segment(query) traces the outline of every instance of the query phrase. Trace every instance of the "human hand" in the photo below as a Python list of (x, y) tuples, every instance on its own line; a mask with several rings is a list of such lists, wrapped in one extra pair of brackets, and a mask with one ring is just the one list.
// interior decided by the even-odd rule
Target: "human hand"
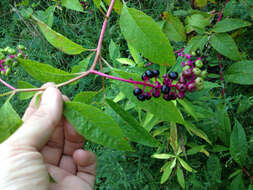
[[(96, 172), (96, 156), (91, 152), (82, 150), (84, 143), (84, 138), (75, 132), (73, 126), (62, 116), (63, 98), (66, 102), (66, 97), (62, 96), (59, 90), (54, 88), (52, 84), (46, 84), (48, 88), (46, 89), (41, 98), (39, 105), (35, 107), (35, 97), (34, 97), (24, 115), (23, 118), (24, 123), (12, 136), (0, 145), (0, 190), (69, 190), (73, 189), (78, 190), (89, 190), (94, 189), (94, 184)], [(52, 176), (56, 183), (50, 183), (48, 172)]]

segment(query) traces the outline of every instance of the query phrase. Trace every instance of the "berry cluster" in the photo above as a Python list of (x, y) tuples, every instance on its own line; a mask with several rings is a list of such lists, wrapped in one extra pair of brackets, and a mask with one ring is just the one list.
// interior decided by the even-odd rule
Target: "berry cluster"
[(83, 0), (80, 0), (80, 2), (84, 10), (88, 5), (88, 2)]
[(23, 52), (25, 49), (26, 48), (22, 45), (18, 45), (16, 50), (13, 48), (8, 47), (2, 48), (0, 48), (0, 74), (3, 76), (8, 76), (11, 72), (12, 68), (17, 66), (18, 65), (18, 61), (17, 58), (24, 58), (25, 56)]
[[(177, 55), (186, 58), (184, 62), (181, 63), (183, 67), (183, 71), (180, 75), (176, 72), (171, 72), (162, 76), (162, 83), (158, 81), (159, 74), (160, 74), (158, 70), (148, 70), (142, 75), (142, 79), (144, 82), (143, 89), (138, 88), (136, 84), (133, 93), (137, 98), (138, 100), (142, 101), (146, 100), (150, 100), (153, 95), (154, 98), (158, 98), (162, 95), (163, 99), (167, 101), (174, 100), (178, 98), (183, 100), (186, 92), (193, 92), (196, 90), (202, 90), (203, 88), (204, 79), (207, 75), (207, 71), (205, 70), (202, 71), (203, 63), (200, 57), (196, 57), (195, 53), (190, 54), (192, 55), (187, 54), (187, 55), (181, 52)], [(145, 92), (146, 86), (152, 86), (151, 91)], [(154, 80), (151, 79), (154, 78)]]

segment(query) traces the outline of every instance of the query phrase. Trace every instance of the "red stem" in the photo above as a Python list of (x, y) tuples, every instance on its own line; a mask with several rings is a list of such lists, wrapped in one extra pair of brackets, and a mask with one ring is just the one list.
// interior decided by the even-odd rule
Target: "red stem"
[(16, 88), (15, 88), (9, 84), (5, 82), (5, 81), (0, 78), (0, 82), (7, 87), (12, 90), (16, 90)]
[(251, 179), (249, 180), (253, 180), (253, 176), (249, 175), (251, 174), (245, 169), (247, 168), (242, 168), (243, 172)]

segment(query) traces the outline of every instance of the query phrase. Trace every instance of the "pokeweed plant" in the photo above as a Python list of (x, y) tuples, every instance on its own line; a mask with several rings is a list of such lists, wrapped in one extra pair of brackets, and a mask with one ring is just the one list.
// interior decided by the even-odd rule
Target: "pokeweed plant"
[[(55, 5), (49, 7), (39, 19), (31, 8), (21, 10), (21, 15), (36, 22), (43, 35), (52, 46), (69, 55), (78, 55), (84, 52), (91, 52), (87, 59), (94, 58), (90, 68), (86, 70), (87, 62), (83, 61), (72, 68), (72, 72), (63, 71), (47, 64), (28, 59), (23, 46), (18, 46), (16, 50), (8, 47), (0, 50), (0, 67), (2, 76), (0, 82), (11, 90), (0, 96), (10, 96), (0, 110), (0, 121), (1, 127), (0, 140), (3, 141), (21, 125), (22, 121), (9, 102), (12, 97), (20, 92), (22, 99), (29, 99), (36, 93), (46, 89), (38, 88), (24, 81), (19, 82), (20, 88), (16, 88), (6, 82), (4, 77), (11, 75), (11, 68), (18, 64), (34, 78), (41, 82), (54, 82), (57, 89), (75, 82), (89, 75), (95, 75), (114, 80), (120, 91), (113, 101), (105, 97), (105, 103), (113, 114), (104, 112), (102, 107), (92, 105), (90, 100), (98, 94), (98, 92), (82, 92), (76, 95), (72, 101), (64, 103), (64, 116), (72, 123), (76, 130), (88, 140), (112, 148), (125, 151), (135, 151), (129, 142), (134, 142), (153, 147), (157, 147), (157, 151), (153, 154), (151, 158), (167, 160), (160, 170), (162, 174), (160, 183), (163, 184), (175, 176), (179, 184), (184, 190), (187, 186), (185, 180), (186, 172), (195, 173), (199, 171), (193, 168), (187, 161), (187, 157), (200, 153), (208, 157), (207, 164), (207, 174), (210, 178), (210, 187), (215, 190), (221, 183), (221, 170), (219, 158), (213, 153), (217, 152), (226, 153), (237, 166), (228, 178), (232, 179), (231, 188), (243, 186), (242, 174), (247, 175), (252, 184), (252, 176), (247, 168), (248, 144), (244, 129), (237, 120), (231, 121), (225, 103), (221, 98), (226, 96), (225, 91), (224, 81), (244, 85), (253, 85), (253, 80), (252, 76), (253, 60), (246, 60), (247, 56), (240, 52), (230, 32), (236, 31), (242, 28), (251, 26), (251, 22), (235, 18), (223, 18), (223, 9), (218, 13), (209, 13), (197, 10), (190, 10), (185, 17), (185, 26), (179, 18), (180, 12), (165, 11), (162, 15), (162, 20), (158, 23), (145, 13), (134, 8), (130, 8), (119, 0), (92, 0), (98, 9), (105, 18), (96, 49), (88, 49), (74, 42), (52, 29), (55, 8), (65, 7), (72, 10), (82, 12), (87, 5), (86, 1), (66, 0), (62, 1), (55, 1)], [(118, 57), (115, 43), (112, 40), (109, 49), (110, 56), (115, 64), (111, 65), (101, 56), (102, 43), (111, 13), (114, 9), (120, 16), (120, 29), (126, 41), (130, 53), (133, 59)], [(221, 85), (204, 80), (207, 76), (209, 65), (207, 56), (212, 49), (218, 52), (218, 65), (220, 69)], [(218, 87), (222, 87), (221, 97), (216, 101), (211, 101), (208, 97), (204, 103), (194, 97), (194, 91), (199, 90), (199, 95)], [(223, 73), (224, 68), (221, 61), (227, 58), (235, 62)], [(173, 50), (170, 42), (184, 42), (184, 47), (178, 50)], [(192, 3), (197, 7), (205, 7), (208, 1), (196, 0)], [(136, 105), (138, 109), (139, 122), (130, 112)], [(156, 69), (147, 69), (137, 74), (138, 68), (152, 66)], [(123, 107), (118, 103), (126, 98), (130, 105)], [(118, 63), (129, 66), (128, 70), (118, 67)], [(122, 125), (117, 122), (116, 115), (127, 125)], [(198, 125), (211, 125), (212, 129), (202, 128)], [(197, 144), (191, 140), (196, 136), (201, 143)], [(224, 5), (225, 9), (232, 4), (227, 0)], [(162, 142), (159, 136), (164, 136), (166, 143)], [(111, 75), (102, 72), (106, 68)], [(252, 10), (250, 1), (245, 1)], [(196, 106), (188, 100), (192, 100), (198, 104)], [(215, 133), (215, 139), (208, 133)], [(144, 66), (145, 61), (150, 62)], [(214, 15), (218, 16), (217, 22)]]

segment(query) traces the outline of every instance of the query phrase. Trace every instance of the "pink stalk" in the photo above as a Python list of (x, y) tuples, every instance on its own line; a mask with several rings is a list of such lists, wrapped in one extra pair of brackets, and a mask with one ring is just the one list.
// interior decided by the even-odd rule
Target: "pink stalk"
[(152, 87), (156, 87), (154, 85), (139, 81), (135, 81), (121, 78), (105, 74), (95, 70), (91, 70), (90, 73), (92, 73), (96, 75), (103, 76), (103, 77), (111, 79), (120, 81), (130, 83), (137, 85), (137, 84), (140, 85)]
[(15, 88), (9, 84), (5, 82), (5, 81), (0, 78), (0, 82), (7, 87), (12, 90), (16, 90), (16, 88)]
[(90, 69), (90, 70), (94, 70), (95, 67), (97, 63), (98, 59), (100, 55), (102, 44), (104, 36), (105, 31), (107, 27), (108, 19), (112, 11), (115, 1), (116, 0), (111, 0), (111, 2), (107, 12), (106, 17), (103, 24), (101, 32), (99, 39), (98, 45), (97, 47), (96, 56), (92, 65)]

